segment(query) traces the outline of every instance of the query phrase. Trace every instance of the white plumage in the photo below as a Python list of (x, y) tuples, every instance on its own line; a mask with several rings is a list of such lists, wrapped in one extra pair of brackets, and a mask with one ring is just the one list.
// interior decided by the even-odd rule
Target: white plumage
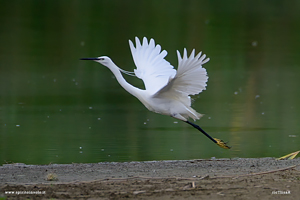
[(136, 97), (151, 111), (165, 115), (168, 115), (185, 122), (189, 124), (200, 131), (215, 143), (221, 147), (226, 149), (230, 148), (221, 140), (213, 138), (197, 125), (188, 121), (189, 117), (195, 120), (199, 119), (202, 115), (195, 111), (191, 106), (191, 100), (190, 95), (196, 95), (206, 89), (206, 83), (208, 79), (207, 71), (201, 66), (209, 61), (209, 60), (204, 53), (201, 57), (201, 52), (196, 55), (193, 49), (189, 57), (185, 48), (182, 57), (177, 50), (178, 62), (177, 72), (169, 62), (164, 59), (167, 54), (166, 50), (161, 51), (161, 46), (155, 43), (154, 39), (150, 39), (149, 43), (145, 36), (141, 45), (139, 38), (135, 37), (136, 47), (129, 39), (129, 44), (136, 68), (134, 71), (135, 76), (143, 80), (146, 89), (140, 89), (129, 84), (123, 77), (121, 72), (131, 75), (134, 73), (132, 72), (128, 72), (117, 67), (109, 57), (104, 56), (93, 58), (82, 58), (82, 60), (93, 60), (109, 68), (115, 76), (120, 85), (127, 91)]
[(168, 83), (169, 79), (175, 77), (176, 71), (170, 63), (163, 58), (168, 54), (166, 50), (161, 51), (161, 45), (155, 45), (154, 39), (150, 39), (149, 45), (146, 38), (144, 36), (142, 45), (136, 36), (136, 46), (135, 48), (131, 40), (129, 40), (129, 43), (134, 62), (137, 68), (133, 71), (137, 77), (143, 80), (146, 90), (150, 93), (154, 94), (161, 89)]
[(154, 39), (150, 39), (149, 43), (144, 36), (143, 41), (142, 45), (136, 36), (136, 47), (134, 47), (133, 42), (129, 40), (130, 47), (135, 64), (137, 68), (134, 71), (137, 77), (143, 80), (146, 90), (152, 99), (148, 99), (145, 106), (152, 111), (174, 117), (184, 121), (189, 117), (193, 118), (194, 120), (198, 119), (202, 116), (191, 108), (191, 99), (189, 95), (194, 95), (199, 93), (206, 88), (206, 83), (208, 79), (206, 71), (202, 66), (204, 64), (210, 60), (208, 59), (204, 53), (201, 57), (201, 52), (195, 56), (195, 49), (188, 58), (186, 49), (184, 49), (183, 58), (177, 50), (178, 59), (178, 70), (176, 71), (170, 63), (163, 58), (168, 54), (166, 50), (161, 51), (160, 45), (155, 45)]

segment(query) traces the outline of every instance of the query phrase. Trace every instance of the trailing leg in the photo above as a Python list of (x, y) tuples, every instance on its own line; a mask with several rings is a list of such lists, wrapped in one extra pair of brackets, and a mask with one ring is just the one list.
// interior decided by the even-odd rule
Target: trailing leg
[(207, 133), (199, 126), (191, 122), (187, 121), (184, 121), (187, 123), (197, 129), (201, 132), (211, 140), (219, 146), (225, 149), (229, 149), (232, 147), (227, 146), (226, 143), (219, 139), (215, 138), (213, 138)]

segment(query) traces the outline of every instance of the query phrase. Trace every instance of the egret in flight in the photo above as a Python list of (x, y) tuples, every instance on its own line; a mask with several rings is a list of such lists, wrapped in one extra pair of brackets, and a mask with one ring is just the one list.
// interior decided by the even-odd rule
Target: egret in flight
[[(208, 79), (206, 69), (201, 66), (208, 62), (210, 58), (206, 58), (206, 55), (201, 52), (195, 55), (195, 48), (188, 57), (187, 51), (184, 47), (183, 58), (177, 50), (178, 62), (178, 67), (177, 72), (174, 68), (168, 61), (164, 59), (167, 54), (166, 50), (161, 51), (161, 47), (158, 43), (156, 46), (153, 38), (149, 42), (145, 36), (143, 39), (142, 44), (136, 36), (135, 40), (136, 44), (134, 47), (133, 41), (129, 40), (129, 44), (134, 62), (136, 66), (135, 72), (130, 72), (120, 69), (109, 57), (105, 56), (90, 58), (83, 58), (80, 60), (93, 60), (109, 68), (114, 75), (121, 86), (128, 92), (140, 100), (148, 110), (161, 114), (170, 116), (185, 122), (192, 126), (200, 131), (216, 144), (223, 148), (227, 149), (231, 148), (225, 144), (221, 139), (213, 138), (197, 125), (189, 121), (188, 118), (192, 118), (194, 121), (199, 119), (202, 115), (194, 110), (191, 106), (191, 99), (190, 95), (196, 95), (206, 89), (206, 83)], [(123, 77), (121, 72), (138, 77), (143, 80), (146, 89), (140, 89), (129, 84)]]

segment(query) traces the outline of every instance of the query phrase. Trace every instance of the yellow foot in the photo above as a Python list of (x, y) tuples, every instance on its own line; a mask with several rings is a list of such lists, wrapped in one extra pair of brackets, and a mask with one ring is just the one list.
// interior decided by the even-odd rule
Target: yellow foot
[(232, 148), (226, 145), (228, 143), (226, 143), (222, 140), (215, 138), (213, 139), (217, 141), (217, 145), (221, 147), (222, 148), (227, 149), (229, 149)]

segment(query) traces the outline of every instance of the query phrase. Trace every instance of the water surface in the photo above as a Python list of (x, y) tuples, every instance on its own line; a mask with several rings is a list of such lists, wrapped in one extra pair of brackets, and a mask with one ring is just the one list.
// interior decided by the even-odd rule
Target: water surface
[[(299, 150), (300, 110), (299, 76), (300, 70), (298, 36), (300, 24), (300, 15), (297, 9), (300, 5), (295, 1), (280, 2), (258, 1), (253, 2), (235, 1), (153, 1), (149, 2), (141, 1), (3, 1), (0, 10), (1, 29), (0, 34), (0, 116), (0, 163), (20, 162), (30, 164), (103, 162), (104, 161), (130, 161), (236, 157), (261, 157), (272, 156), (276, 157)], [(97, 63), (78, 60), (82, 57), (110, 56), (119, 67), (132, 72), (135, 67), (129, 50), (128, 39), (133, 40), (135, 36), (153, 38), (169, 53), (166, 59), (177, 68), (176, 50), (182, 51), (185, 46), (189, 52), (194, 48), (207, 54), (212, 60), (205, 65), (209, 76), (207, 90), (194, 97), (193, 108), (206, 115), (196, 123), (213, 136), (230, 142), (232, 150), (224, 150), (215, 145), (199, 132), (186, 124), (170, 117), (149, 112), (140, 102), (121, 88), (109, 70)], [(143, 83), (135, 77), (124, 77), (133, 85), (143, 88)]]

